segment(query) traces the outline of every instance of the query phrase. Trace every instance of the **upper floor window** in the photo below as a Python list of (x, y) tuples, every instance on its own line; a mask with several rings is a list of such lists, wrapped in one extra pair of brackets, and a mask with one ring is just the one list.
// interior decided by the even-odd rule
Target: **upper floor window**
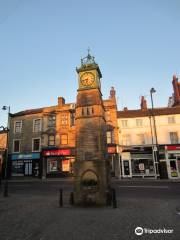
[(48, 118), (48, 126), (50, 127), (54, 127), (56, 124), (56, 116), (54, 115), (50, 115)]
[(128, 127), (128, 120), (121, 120), (122, 126), (123, 127)]
[(115, 143), (114, 142), (114, 136), (113, 131), (108, 131), (106, 132), (107, 144)]
[(63, 114), (61, 117), (61, 124), (63, 125), (67, 125), (68, 123), (68, 115), (67, 114)]
[(122, 145), (131, 145), (131, 139), (130, 134), (126, 134), (122, 135)]
[(33, 132), (40, 132), (41, 130), (42, 124), (41, 119), (34, 119), (33, 126)]
[(171, 132), (169, 133), (170, 137), (170, 140), (171, 144), (177, 144), (178, 142), (178, 133), (176, 132)]
[(142, 119), (136, 119), (136, 126), (139, 127), (143, 125), (143, 123)]
[(67, 145), (68, 143), (68, 135), (66, 134), (62, 134), (61, 137), (61, 144), (63, 145)]
[(19, 153), (20, 151), (20, 140), (14, 140), (13, 143), (13, 152), (15, 153)]
[(143, 134), (137, 134), (137, 144), (141, 145), (145, 144), (145, 135)]
[(15, 121), (14, 126), (14, 133), (21, 133), (22, 125), (22, 121)]
[(70, 126), (74, 126), (75, 124), (75, 112), (71, 112), (70, 115)]
[(55, 136), (53, 135), (49, 135), (48, 138), (48, 145), (51, 146), (55, 146)]
[(32, 141), (32, 150), (35, 151), (40, 151), (40, 138), (33, 138)]
[(175, 123), (175, 117), (174, 116), (170, 116), (169, 118), (168, 116), (168, 123), (170, 124)]

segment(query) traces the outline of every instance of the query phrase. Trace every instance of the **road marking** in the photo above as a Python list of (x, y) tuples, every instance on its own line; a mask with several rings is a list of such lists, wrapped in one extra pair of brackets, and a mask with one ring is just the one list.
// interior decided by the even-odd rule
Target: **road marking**
[(147, 185), (149, 186), (135, 185), (128, 185), (124, 186), (117, 186), (120, 188), (154, 188), (163, 189), (167, 189), (170, 187), (168, 186), (151, 186)]

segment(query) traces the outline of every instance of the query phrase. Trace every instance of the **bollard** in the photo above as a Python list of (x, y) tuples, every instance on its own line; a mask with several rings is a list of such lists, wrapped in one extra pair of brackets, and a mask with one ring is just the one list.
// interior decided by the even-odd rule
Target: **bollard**
[(70, 194), (70, 201), (69, 199), (70, 205), (74, 205), (74, 193), (72, 191)]
[(107, 191), (106, 194), (106, 204), (107, 208), (109, 206), (111, 206), (112, 200), (112, 193), (109, 191)]
[(59, 207), (62, 207), (63, 205), (63, 189), (60, 189), (59, 202)]
[(114, 188), (112, 190), (112, 198), (113, 208), (117, 208), (117, 203), (116, 196), (116, 192)]

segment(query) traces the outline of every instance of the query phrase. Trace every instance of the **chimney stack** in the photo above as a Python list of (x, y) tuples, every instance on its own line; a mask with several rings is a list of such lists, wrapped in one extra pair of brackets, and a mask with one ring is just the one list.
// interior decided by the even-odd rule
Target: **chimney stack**
[(180, 86), (178, 82), (178, 77), (175, 75), (173, 75), (173, 79), (172, 83), (174, 92), (174, 105), (179, 105), (180, 103)]
[(141, 96), (141, 102), (140, 107), (141, 105), (141, 110), (147, 110), (147, 102), (145, 98), (143, 97), (145, 96)]
[(65, 99), (62, 97), (58, 97), (58, 106), (63, 106), (65, 103)]

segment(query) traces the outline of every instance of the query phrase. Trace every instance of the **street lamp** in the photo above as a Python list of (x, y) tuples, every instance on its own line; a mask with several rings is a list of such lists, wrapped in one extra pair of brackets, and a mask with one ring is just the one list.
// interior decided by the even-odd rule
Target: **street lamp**
[(10, 106), (4, 106), (3, 105), (2, 110), (8, 110), (8, 117), (7, 128), (5, 128), (3, 129), (7, 131), (6, 149), (6, 156), (5, 160), (6, 158), (5, 165), (5, 178), (4, 193), (4, 197), (8, 197), (8, 175), (7, 177), (8, 173), (7, 175), (8, 167), (8, 147), (9, 137), (10, 121), (9, 122), (10, 118)]
[(151, 102), (152, 112), (151, 110), (153, 120), (153, 124), (155, 137), (155, 148), (153, 148), (153, 153), (155, 157), (155, 162), (156, 172), (159, 176), (159, 154), (158, 141), (157, 136), (156, 123), (154, 113), (154, 107), (153, 98), (153, 94), (156, 93), (156, 90), (153, 88), (150, 89)]

